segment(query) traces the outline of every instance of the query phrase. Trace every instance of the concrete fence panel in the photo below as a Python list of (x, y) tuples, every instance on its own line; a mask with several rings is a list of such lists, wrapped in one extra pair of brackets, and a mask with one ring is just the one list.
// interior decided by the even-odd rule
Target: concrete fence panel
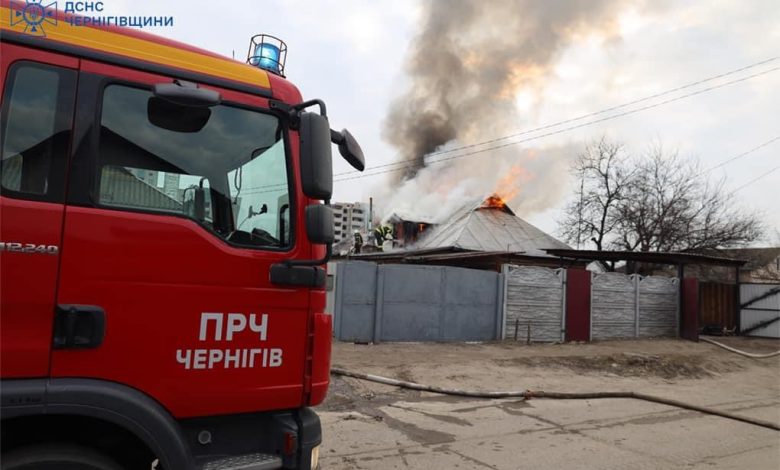
[(636, 336), (636, 286), (634, 277), (614, 272), (594, 273), (592, 280), (591, 311), (591, 339), (597, 340), (602, 339), (627, 338)]
[(505, 270), (505, 286), (506, 292), (504, 337), (508, 339), (528, 339), (535, 342), (549, 342), (560, 341), (564, 339), (564, 286), (565, 270), (528, 266), (507, 266)]
[(593, 274), (591, 288), (591, 339), (604, 339), (665, 336), (677, 336), (680, 322), (679, 311), (679, 294), (680, 288), (678, 279), (656, 276), (643, 277), (638, 275), (626, 275), (621, 273), (610, 272)]
[(679, 294), (680, 288), (678, 279), (657, 276), (639, 277), (638, 327), (638, 336), (643, 337), (666, 336), (678, 336), (679, 328)]

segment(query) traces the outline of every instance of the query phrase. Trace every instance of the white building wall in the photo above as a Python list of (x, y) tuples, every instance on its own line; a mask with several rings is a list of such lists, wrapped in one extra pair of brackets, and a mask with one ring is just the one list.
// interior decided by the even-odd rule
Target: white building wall
[(369, 204), (362, 202), (349, 203), (343, 202), (335, 202), (331, 204), (334, 214), (334, 228), (335, 242), (338, 243), (346, 238), (351, 238), (356, 230), (360, 232), (365, 241), (368, 233)]

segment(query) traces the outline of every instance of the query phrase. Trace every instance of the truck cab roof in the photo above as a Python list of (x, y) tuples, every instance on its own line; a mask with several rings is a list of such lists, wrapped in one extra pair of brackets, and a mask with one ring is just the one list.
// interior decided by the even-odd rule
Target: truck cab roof
[(275, 98), (284, 101), (298, 101), (300, 95), (296, 87), (286, 79), (255, 66), (176, 41), (134, 29), (94, 21), (107, 16), (97, 18), (75, 15), (58, 10), (39, 27), (45, 35), (30, 33), (24, 20), (14, 21), (12, 17), (25, 7), (25, 3), (12, 0), (0, 0), (0, 27), (2, 31), (2, 40), (98, 61), (171, 76), (206, 84), (210, 84), (252, 94)]

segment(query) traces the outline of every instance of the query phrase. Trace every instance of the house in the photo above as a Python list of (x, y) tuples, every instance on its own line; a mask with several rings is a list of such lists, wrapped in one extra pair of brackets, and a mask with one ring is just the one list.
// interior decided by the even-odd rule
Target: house
[(493, 195), (486, 198), (474, 199), (463, 205), (451, 215), (438, 223), (409, 216), (405, 219), (397, 213), (388, 218), (395, 230), (397, 239), (400, 235), (403, 241), (397, 250), (349, 256), (354, 260), (373, 261), (379, 263), (403, 263), (457, 266), (500, 272), (502, 265), (507, 263), (553, 267), (568, 266), (583, 266), (587, 263), (579, 261), (567, 261), (546, 253), (545, 249), (570, 249), (570, 247), (519, 217), (500, 197)]
[[(766, 248), (749, 248), (725, 249), (709, 251), (701, 254), (707, 256), (721, 258), (725, 260), (740, 260), (746, 262), (738, 268), (740, 283), (780, 283), (780, 247), (770, 247)], [(690, 277), (695, 277), (702, 283), (736, 284), (736, 271), (732, 266), (699, 264), (692, 263), (686, 267), (685, 276)], [(630, 263), (617, 269), (626, 272), (638, 272), (649, 275), (660, 275), (673, 276), (675, 271), (674, 267), (645, 263), (640, 265)]]
[(769, 247), (765, 248), (748, 248), (720, 250), (719, 255), (729, 258), (747, 260), (746, 264), (740, 268), (740, 282), (745, 283), (780, 283), (780, 247)]

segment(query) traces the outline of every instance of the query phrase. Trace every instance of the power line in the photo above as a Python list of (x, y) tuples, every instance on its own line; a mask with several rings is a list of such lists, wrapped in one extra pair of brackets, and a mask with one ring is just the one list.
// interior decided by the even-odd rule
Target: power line
[[(426, 157), (450, 153), (457, 151), (481, 146), (548, 129), (620, 109), (636, 104), (660, 97), (698, 85), (722, 78), (769, 63), (778, 60), (780, 57), (773, 57), (768, 59), (710, 77), (706, 78), (638, 99), (572, 118), (560, 121), (497, 138), (463, 146), (432, 152), (426, 155)], [(408, 163), (410, 161), (402, 161), (387, 164), (374, 166), (367, 170), (371, 170)], [(334, 175), (339, 176), (360, 172), (351, 170)]]
[[(708, 87), (659, 102), (579, 124), (552, 131), (516, 141), (508, 142), (452, 156), (426, 161), (426, 166), (475, 155), (489, 151), (536, 140), (615, 119), (658, 107), (744, 81), (779, 70), (780, 66), (766, 70)], [(355, 171), (340, 173), (334, 176), (344, 176), (358, 173), (357, 175), (341, 178), (334, 178), (334, 182), (346, 181), (370, 177), (393, 172), (401, 171), (416, 165), (419, 161), (425, 161), (425, 157), (416, 159), (373, 167), (375, 169), (402, 164), (401, 167), (366, 173), (355, 172)], [(278, 191), (286, 186), (285, 184), (263, 186), (255, 188), (246, 188), (245, 194), (254, 194)], [(582, 118), (575, 118), (542, 127), (546, 128), (555, 127), (564, 123), (576, 121)], [(778, 59), (772, 58), (750, 66), (744, 67), (740, 71)], [(448, 153), (459, 149), (447, 149), (449, 150), (434, 153), (427, 156)], [(252, 191), (252, 189), (259, 189), (273, 186), (277, 188), (259, 191)], [(480, 144), (472, 144), (472, 146), (484, 145), (489, 142), (494, 142), (501, 139), (494, 139)], [(585, 116), (603, 114), (599, 111)], [(767, 143), (762, 144), (759, 148), (769, 144), (777, 138)], [(745, 155), (739, 155), (731, 158), (736, 159)], [(746, 154), (757, 150), (757, 148), (744, 153)], [(625, 106), (621, 105), (612, 108), (616, 109)], [(535, 130), (530, 130), (523, 133), (535, 132)], [(727, 72), (724, 76), (732, 72)]]
[(763, 178), (780, 169), (780, 166), (777, 166), (764, 173), (742, 185), (738, 187), (729, 194), (733, 194), (732, 195), (750, 185)]
[(725, 160), (718, 164), (704, 171), (703, 174), (706, 174), (712, 171), (736, 160), (744, 157), (780, 139), (780, 135), (753, 148), (749, 150)]
[[(632, 114), (654, 108), (700, 94), (763, 75), (780, 69), (780, 67), (776, 67), (768, 70), (696, 91), (660, 102), (591, 121), (542, 134), (528, 138), (480, 149), (462, 154), (425, 162), (426, 166), (451, 160), (470, 156), (481, 153), (527, 142), (563, 133)], [(416, 160), (412, 160), (403, 163), (407, 163), (405, 167), (384, 170), (371, 173), (361, 174), (348, 178), (337, 178), (333, 181), (343, 181), (360, 178), (373, 176), (402, 170), (407, 168), (413, 166)]]

